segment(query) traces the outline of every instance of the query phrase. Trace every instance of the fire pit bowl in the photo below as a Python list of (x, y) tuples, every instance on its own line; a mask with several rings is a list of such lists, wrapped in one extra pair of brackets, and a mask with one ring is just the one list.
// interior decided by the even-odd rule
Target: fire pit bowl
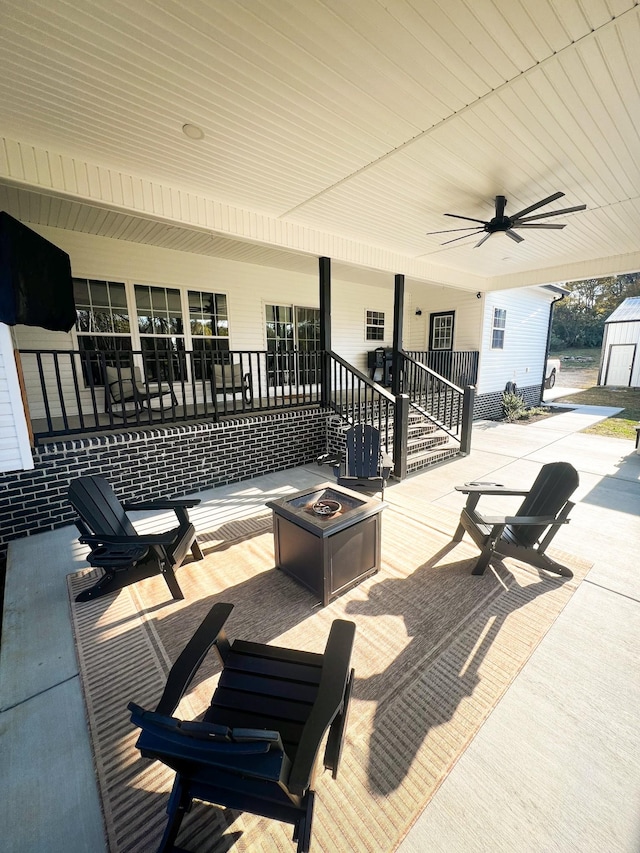
[(315, 514), (322, 517), (329, 517), (334, 515), (342, 509), (341, 505), (338, 501), (326, 499), (322, 499), (313, 504), (312, 509)]

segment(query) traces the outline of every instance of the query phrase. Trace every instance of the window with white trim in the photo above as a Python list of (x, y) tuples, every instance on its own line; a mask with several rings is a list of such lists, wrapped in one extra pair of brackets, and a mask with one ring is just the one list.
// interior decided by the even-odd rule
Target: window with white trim
[(492, 334), (491, 349), (504, 349), (504, 343), (506, 323), (506, 309), (494, 308), (493, 319)]
[(384, 340), (384, 332), (385, 316), (384, 312), (372, 310), (367, 310), (366, 315), (365, 328), (366, 332), (365, 337), (367, 341), (371, 340), (376, 341)]
[(454, 320), (455, 312), (439, 312), (430, 314), (430, 333), (429, 350), (434, 351), (451, 351), (453, 348), (453, 340)]
[(86, 383), (103, 385), (104, 366), (131, 367), (131, 352), (142, 350), (145, 378), (151, 381), (176, 381), (186, 378), (185, 350), (190, 349), (203, 355), (194, 359), (194, 379), (202, 379), (210, 374), (210, 364), (218, 357), (210, 354), (229, 351), (229, 324), (227, 298), (224, 294), (159, 286), (74, 278), (74, 295), (77, 315), (76, 330), (79, 351), (87, 354), (82, 360)]

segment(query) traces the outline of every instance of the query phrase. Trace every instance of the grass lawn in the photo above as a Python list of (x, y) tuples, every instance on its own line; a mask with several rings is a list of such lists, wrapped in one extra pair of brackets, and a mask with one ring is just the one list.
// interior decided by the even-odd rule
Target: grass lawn
[(635, 425), (640, 422), (640, 389), (618, 388), (595, 386), (559, 399), (555, 402), (576, 403), (587, 405), (618, 407), (623, 408), (621, 412), (595, 425), (584, 430), (584, 432), (620, 438), (635, 440), (636, 436)]

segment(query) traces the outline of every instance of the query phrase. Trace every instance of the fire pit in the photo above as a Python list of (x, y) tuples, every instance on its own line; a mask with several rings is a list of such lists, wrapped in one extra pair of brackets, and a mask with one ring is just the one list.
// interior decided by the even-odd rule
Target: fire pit
[(266, 504), (273, 512), (276, 565), (318, 595), (324, 605), (349, 588), (380, 569), (381, 512), (386, 505), (380, 501), (331, 484), (324, 484)]

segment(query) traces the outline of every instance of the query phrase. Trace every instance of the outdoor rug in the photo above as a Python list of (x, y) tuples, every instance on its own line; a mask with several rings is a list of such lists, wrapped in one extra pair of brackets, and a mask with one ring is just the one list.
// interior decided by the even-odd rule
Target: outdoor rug
[[(109, 846), (111, 852), (155, 850), (166, 821), (165, 807), (174, 775), (161, 764), (141, 758), (135, 747), (138, 731), (131, 725), (126, 707), (130, 700), (152, 710), (161, 695), (170, 666), (215, 601), (235, 604), (227, 625), (227, 636), (322, 652), (334, 618), (353, 619), (357, 625), (353, 662), (356, 682), (338, 780), (319, 771), (312, 843), (312, 853), (394, 851), (566, 604), (590, 564), (555, 550), (554, 556), (572, 568), (574, 579), (556, 578), (509, 559), (480, 578), (469, 574), (478, 550), (467, 540), (453, 548), (450, 540), (459, 516), (430, 504), (422, 521), (392, 506), (382, 516), (383, 569), (324, 608), (306, 590), (274, 567), (273, 537), (268, 513), (229, 523), (200, 537), (206, 558), (177, 570), (185, 601), (173, 602), (161, 577), (150, 578), (97, 601), (75, 604), (73, 597), (96, 579), (96, 569), (69, 575), (72, 620)], [(192, 851), (293, 851), (292, 826), (197, 803), (184, 821), (176, 844)], [(205, 710), (219, 669), (213, 650), (175, 715), (190, 719)]]

